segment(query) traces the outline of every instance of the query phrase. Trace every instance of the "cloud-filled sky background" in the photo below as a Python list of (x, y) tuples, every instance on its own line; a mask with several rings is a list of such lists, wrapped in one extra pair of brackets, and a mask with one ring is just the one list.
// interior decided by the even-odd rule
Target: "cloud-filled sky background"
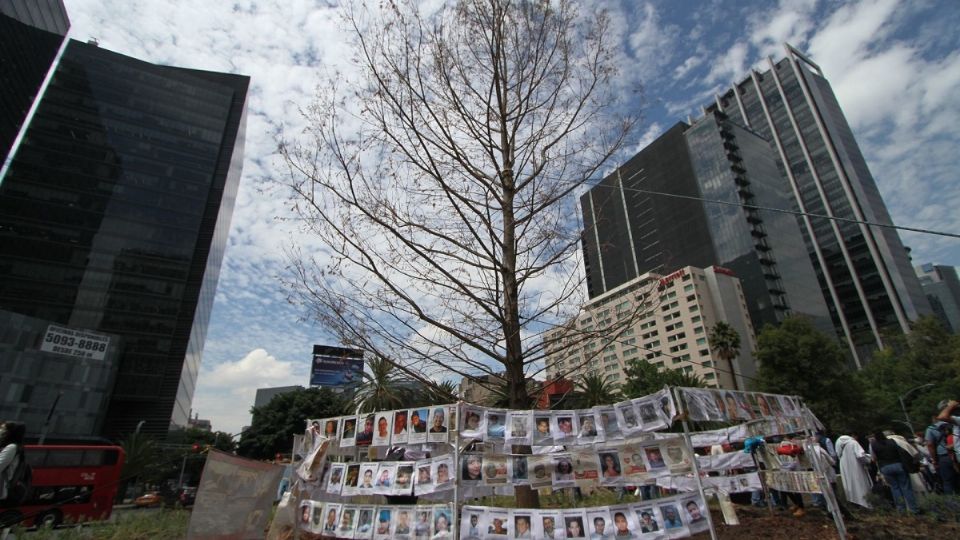
[[(767, 56), (782, 57), (785, 40), (806, 53), (823, 69), (845, 111), (896, 224), (960, 234), (960, 50), (960, 2), (949, 0), (869, 0), (846, 2), (824, 0), (652, 1), (611, 0), (582, 4), (581, 9), (611, 9), (625, 78), (633, 84), (645, 120), (630, 151), (639, 150), (676, 122), (698, 116), (701, 106), (755, 68), (765, 70)], [(282, 199), (270, 185), (282, 171), (276, 151), (280, 131), (294, 132), (302, 125), (297, 109), (310, 103), (315, 87), (336, 71), (349, 71), (351, 50), (334, 0), (209, 0), (204, 2), (169, 0), (65, 0), (74, 40), (98, 39), (101, 47), (155, 63), (244, 74), (251, 77), (244, 170), (194, 402), (194, 411), (213, 422), (214, 429), (235, 433), (249, 423), (256, 388), (307, 383), (311, 348), (314, 343), (333, 343), (323, 329), (311, 326), (288, 300), (277, 278), (284, 270), (282, 247), (291, 239)], [(920, 233), (900, 233), (916, 264), (928, 262), (960, 266), (960, 240)]]

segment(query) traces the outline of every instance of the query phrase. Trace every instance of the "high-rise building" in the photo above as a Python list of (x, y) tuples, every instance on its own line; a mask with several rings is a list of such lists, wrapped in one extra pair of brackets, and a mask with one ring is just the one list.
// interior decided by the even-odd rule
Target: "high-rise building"
[[(25, 363), (23, 352), (40, 350), (44, 342), (57, 340), (57, 349), (43, 349), (41, 354), (85, 357), (86, 348), (103, 345), (108, 358), (115, 358), (115, 373), (96, 432), (85, 435), (121, 436), (134, 431), (143, 420), (142, 432), (164, 434), (172, 425), (186, 426), (241, 172), (248, 77), (151, 64), (71, 39), (55, 62), (55, 70), (0, 181), (0, 310), (23, 316), (9, 318), (31, 326), (14, 334), (28, 337), (0, 350), (0, 388), (6, 407), (20, 406), (19, 415), (46, 413), (55, 401), (58, 384), (83, 374), (76, 365), (40, 374)], [(77, 406), (72, 396), (56, 405), (59, 410)], [(19, 378), (28, 372), (36, 384), (27, 385)], [(33, 331), (38, 321), (46, 321), (46, 332)], [(56, 414), (50, 433), (59, 430)]]
[(769, 140), (776, 154), (778, 168), (791, 194), (792, 210), (828, 217), (799, 216), (797, 220), (803, 233), (804, 241), (836, 328), (855, 346), (854, 358), (860, 364), (882, 343), (881, 332), (887, 327), (908, 332), (910, 321), (930, 312), (930, 306), (913, 271), (908, 255), (896, 231), (888, 227), (872, 227), (861, 222), (892, 225), (892, 221), (864, 158), (835, 96), (820, 67), (788, 44), (785, 58), (777, 62), (768, 59), (769, 70), (755, 71), (721, 95), (704, 110), (709, 113), (722, 112), (733, 121), (754, 131)]
[(928, 263), (916, 267), (915, 270), (924, 292), (929, 300), (933, 312), (944, 324), (948, 331), (955, 333), (960, 333), (960, 284), (955, 267)]
[(779, 208), (787, 207), (789, 195), (777, 172), (773, 154), (764, 139), (718, 114), (703, 117), (692, 125), (679, 122), (581, 197), (584, 227), (582, 240), (589, 296), (595, 298), (643, 274), (690, 265), (698, 267), (720, 266), (733, 272), (742, 284), (751, 320), (759, 328), (766, 324), (778, 324), (788, 313), (806, 314), (822, 330), (832, 332), (829, 316), (795, 220), (790, 214), (761, 212), (740, 206), (746, 204)]
[(0, 86), (0, 157), (7, 157), (48, 72), (64, 42), (70, 25), (62, 0), (3, 0), (0, 5)]
[[(673, 369), (699, 376), (711, 387), (746, 389), (746, 381), (756, 373), (756, 363), (751, 353), (756, 349), (755, 333), (749, 317), (746, 297), (740, 282), (729, 269), (718, 267), (699, 268), (687, 266), (665, 275), (649, 272), (609, 290), (590, 300), (577, 318), (545, 333), (545, 367), (547, 381), (562, 377), (575, 379), (586, 372), (608, 377), (616, 388), (625, 380), (625, 370), (633, 361), (646, 361), (661, 369)], [(739, 355), (731, 361), (725, 360), (709, 342), (710, 331), (719, 321), (729, 324), (741, 337)], [(633, 317), (615, 338), (598, 331), (613, 326), (623, 316)]]

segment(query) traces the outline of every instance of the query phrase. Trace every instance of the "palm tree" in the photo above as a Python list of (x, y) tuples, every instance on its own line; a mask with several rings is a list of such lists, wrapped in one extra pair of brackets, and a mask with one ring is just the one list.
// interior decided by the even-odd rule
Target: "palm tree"
[(732, 326), (725, 322), (721, 321), (715, 324), (711, 330), (709, 336), (709, 340), (711, 347), (716, 353), (718, 357), (726, 361), (728, 365), (733, 383), (734, 389), (738, 389), (736, 373), (734, 372), (733, 361), (739, 354), (740, 344), (740, 335)]
[(355, 408), (361, 413), (383, 411), (404, 408), (410, 406), (412, 401), (414, 384), (409, 378), (397, 374), (394, 368), (394, 364), (385, 359), (377, 357), (367, 361), (368, 371), (363, 372), (361, 381), (357, 386), (352, 400)]
[(458, 386), (453, 381), (447, 380), (427, 386), (422, 394), (418, 394), (416, 402), (416, 406), (448, 404), (457, 402), (458, 398), (457, 396)]
[(130, 435), (119, 444), (125, 452), (125, 458), (121, 476), (123, 483), (117, 494), (117, 500), (121, 501), (126, 494), (127, 488), (131, 483), (138, 482), (158, 461), (159, 447), (154, 439), (146, 434), (137, 432)]
[(619, 390), (613, 386), (610, 374), (604, 374), (589, 372), (574, 382), (575, 388), (573, 394), (574, 402), (578, 408), (588, 408), (600, 405), (608, 405), (616, 402), (622, 398)]

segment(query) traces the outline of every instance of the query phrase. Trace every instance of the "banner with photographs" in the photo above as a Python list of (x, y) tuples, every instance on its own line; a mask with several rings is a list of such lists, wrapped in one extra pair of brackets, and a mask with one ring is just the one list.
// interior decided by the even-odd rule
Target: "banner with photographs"
[(823, 493), (817, 480), (817, 474), (813, 471), (798, 471), (776, 470), (774, 471), (760, 471), (768, 487), (774, 490), (802, 493)]
[(709, 526), (706, 517), (707, 508), (699, 494), (686, 494), (677, 496), (638, 503), (601, 507), (570, 509), (513, 509), (466, 505), (461, 508), (459, 530), (461, 540), (516, 539), (557, 539), (598, 538), (602, 539), (625, 538), (683, 538), (707, 530)]
[[(701, 476), (701, 482), (705, 492), (719, 491), (727, 494), (760, 491), (763, 487), (758, 472), (747, 473), (727, 476)], [(690, 476), (666, 476), (657, 479), (656, 484), (662, 488), (683, 492), (698, 491), (696, 479)]]
[(800, 419), (804, 418), (803, 405), (798, 397), (751, 392), (701, 388), (677, 388), (678, 397), (684, 404), (689, 419), (695, 421), (744, 422), (757, 419), (774, 418), (780, 419), (787, 418)]
[(405, 409), (333, 418), (308, 419), (305, 437), (312, 445), (321, 438), (327, 438), (334, 442), (336, 448), (371, 447), (383, 447), (432, 443), (446, 443), (454, 439), (449, 435), (456, 429), (456, 415), (457, 405), (438, 405), (433, 406)]
[(301, 538), (331, 538), (372, 540), (387, 539), (426, 540), (452, 539), (453, 515), (452, 508), (450, 504), (432, 505), (358, 505), (335, 502), (324, 502), (305, 499), (300, 502), (297, 515)]

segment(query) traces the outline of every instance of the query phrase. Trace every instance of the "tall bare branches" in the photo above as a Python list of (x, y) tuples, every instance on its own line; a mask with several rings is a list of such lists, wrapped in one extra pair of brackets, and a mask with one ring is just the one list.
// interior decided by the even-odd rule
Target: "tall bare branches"
[(289, 249), (292, 291), (311, 308), (311, 314), (349, 346), (360, 347), (424, 382), (452, 374), (472, 377), (504, 371), (513, 407), (529, 406), (525, 380), (545, 351), (537, 335), (571, 314), (562, 309), (579, 303), (581, 284), (577, 276), (578, 227), (575, 194), (586, 181), (599, 175), (632, 131), (636, 118), (619, 116), (610, 84), (615, 72), (605, 13), (579, 14), (571, 1), (465, 0), (425, 14), (417, 2), (390, 3), (375, 14), (360, 6), (345, 15), (354, 37), (356, 78), (340, 77), (321, 90), (315, 102), (304, 111), (309, 126), (302, 135), (280, 145), (290, 170), (291, 206), (305, 228), (326, 247), (320, 254)]

